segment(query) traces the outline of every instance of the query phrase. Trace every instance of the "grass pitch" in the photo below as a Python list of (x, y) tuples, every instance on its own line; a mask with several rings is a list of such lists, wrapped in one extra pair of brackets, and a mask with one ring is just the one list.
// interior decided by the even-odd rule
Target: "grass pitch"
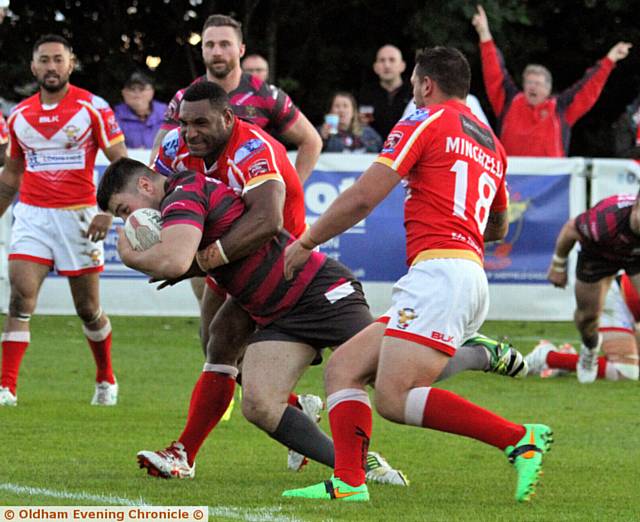
[[(197, 458), (197, 473), (194, 481), (153, 479), (137, 468), (135, 456), (140, 449), (160, 449), (179, 436), (183, 426), (190, 394), (202, 366), (196, 319), (112, 317), (114, 332), (114, 366), (120, 387), (120, 404), (113, 409), (89, 406), (93, 391), (94, 363), (75, 317), (35, 317), (32, 322), (32, 342), (24, 361), (20, 379), (18, 408), (0, 408), (0, 505), (120, 505), (141, 502), (157, 505), (209, 505), (210, 519), (286, 522), (298, 521), (545, 520), (637, 520), (640, 504), (637, 491), (640, 420), (636, 412), (640, 395), (638, 382), (598, 382), (592, 385), (579, 385), (574, 376), (540, 381), (539, 377), (517, 381), (476, 372), (457, 375), (442, 386), (517, 422), (544, 422), (554, 428), (556, 442), (545, 460), (543, 483), (532, 502), (521, 506), (514, 501), (515, 472), (501, 453), (478, 442), (446, 434), (394, 425), (375, 417), (372, 447), (410, 476), (410, 488), (370, 485), (371, 502), (365, 505), (280, 499), (282, 490), (307, 485), (327, 478), (331, 471), (314, 462), (297, 475), (286, 470), (286, 451), (263, 433), (247, 423), (237, 408), (230, 421), (217, 426)], [(493, 336), (508, 335), (524, 353), (530, 350), (538, 338), (576, 342), (577, 334), (569, 323), (488, 322), (482, 333)], [(321, 368), (311, 368), (297, 387), (298, 392), (322, 394)], [(321, 424), (328, 431), (326, 417)]]

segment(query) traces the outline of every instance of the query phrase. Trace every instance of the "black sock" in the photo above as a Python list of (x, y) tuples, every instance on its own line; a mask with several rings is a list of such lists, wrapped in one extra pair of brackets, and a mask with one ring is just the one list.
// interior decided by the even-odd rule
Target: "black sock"
[(282, 444), (295, 451), (311, 459), (333, 468), (334, 464), (334, 447), (333, 442), (318, 426), (316, 422), (310, 418), (301, 410), (289, 405), (285, 410), (281, 419), (275, 431), (270, 436)]

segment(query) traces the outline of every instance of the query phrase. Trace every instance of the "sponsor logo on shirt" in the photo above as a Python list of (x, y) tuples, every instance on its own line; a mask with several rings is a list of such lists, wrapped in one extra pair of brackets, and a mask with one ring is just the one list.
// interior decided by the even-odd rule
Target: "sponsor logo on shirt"
[(429, 117), (430, 113), (429, 109), (419, 108), (402, 120), (404, 122), (421, 122), (425, 120)]
[(34, 172), (50, 171), (55, 170), (76, 170), (85, 168), (85, 151), (81, 148), (80, 150), (42, 151), (27, 151), (26, 156), (27, 170)]
[(404, 134), (404, 133), (400, 131), (394, 130), (388, 135), (387, 139), (384, 144), (381, 153), (393, 153), (395, 150), (395, 148), (401, 140)]
[(59, 122), (59, 117), (58, 115), (55, 115), (51, 116), (40, 116), (39, 120), (39, 123), (54, 123)]
[(233, 161), (237, 164), (253, 156), (265, 148), (264, 142), (261, 140), (253, 138), (243, 143), (237, 150), (234, 156)]
[(268, 172), (271, 170), (268, 161), (265, 159), (259, 159), (251, 165), (248, 169), (249, 176), (252, 178)]
[(171, 131), (167, 135), (163, 141), (162, 146), (164, 152), (167, 157), (171, 158), (175, 158), (177, 154), (179, 146), (179, 133), (176, 131)]

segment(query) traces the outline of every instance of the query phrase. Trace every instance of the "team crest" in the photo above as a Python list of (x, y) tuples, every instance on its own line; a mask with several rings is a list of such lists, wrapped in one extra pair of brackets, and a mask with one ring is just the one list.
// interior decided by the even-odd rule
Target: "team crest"
[(412, 321), (418, 317), (414, 309), (410, 308), (404, 308), (398, 311), (398, 317), (397, 324), (398, 328), (403, 329), (401, 330), (406, 330)]
[(395, 148), (401, 140), (404, 134), (405, 133), (395, 130), (389, 134), (381, 152), (384, 153), (393, 153), (395, 150)]
[(245, 106), (246, 116), (249, 118), (255, 118), (257, 115), (257, 111), (255, 107), (253, 106), (247, 105), (249, 106)]
[(101, 251), (98, 249), (94, 249), (89, 252), (89, 256), (91, 260), (91, 263), (95, 266), (99, 266), (101, 263)]
[(72, 124), (69, 124), (63, 128), (63, 133), (67, 136), (68, 142), (66, 145), (66, 148), (70, 148), (74, 146), (78, 140), (77, 136), (80, 131), (78, 127)]
[(270, 171), (270, 167), (268, 161), (264, 158), (258, 160), (251, 165), (248, 169), (248, 173), (251, 178), (259, 176), (259, 175), (264, 174)]

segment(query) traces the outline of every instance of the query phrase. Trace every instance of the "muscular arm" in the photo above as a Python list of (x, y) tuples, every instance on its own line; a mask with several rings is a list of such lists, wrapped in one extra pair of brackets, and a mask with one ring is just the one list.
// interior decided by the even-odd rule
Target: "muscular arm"
[(323, 145), (321, 137), (313, 126), (301, 112), (294, 124), (283, 133), (283, 137), (285, 138), (297, 147), (297, 153), (295, 167), (302, 184), (303, 184), (310, 175), (319, 157)]
[(491, 212), (489, 215), (487, 225), (483, 237), (486, 242), (502, 240), (507, 235), (509, 227), (508, 216), (508, 211), (506, 210), (501, 212)]
[(123, 141), (110, 147), (104, 150), (104, 153), (111, 163), (123, 157), (127, 157), (128, 155), (126, 147)]
[(7, 143), (3, 143), (5, 144), (0, 144), (0, 167), (4, 165), (5, 160), (5, 156), (7, 147)]
[(0, 174), (0, 216), (4, 215), (7, 209), (11, 204), (15, 196), (19, 189), (24, 170), (24, 161), (22, 158), (16, 159), (17, 158), (6, 157), (6, 161), (1, 173)]
[(160, 242), (148, 249), (140, 252), (133, 250), (122, 229), (119, 229), (118, 251), (124, 264), (134, 269), (144, 273), (156, 279), (177, 279), (190, 269), (202, 237), (202, 231), (193, 225), (179, 224), (162, 229)]
[(219, 240), (226, 259), (221, 254), (217, 242), (198, 254), (197, 258), (199, 266), (204, 270), (211, 270), (221, 265), (244, 257), (256, 251), (280, 231), (283, 225), (283, 210), (285, 195), (285, 188), (282, 182), (270, 180), (244, 194), (243, 198), (246, 208), (245, 212)]
[(547, 274), (547, 278), (555, 287), (564, 288), (568, 282), (567, 272), (567, 258), (575, 243), (580, 240), (580, 236), (576, 227), (574, 219), (569, 219), (562, 228), (556, 241), (555, 250)]

